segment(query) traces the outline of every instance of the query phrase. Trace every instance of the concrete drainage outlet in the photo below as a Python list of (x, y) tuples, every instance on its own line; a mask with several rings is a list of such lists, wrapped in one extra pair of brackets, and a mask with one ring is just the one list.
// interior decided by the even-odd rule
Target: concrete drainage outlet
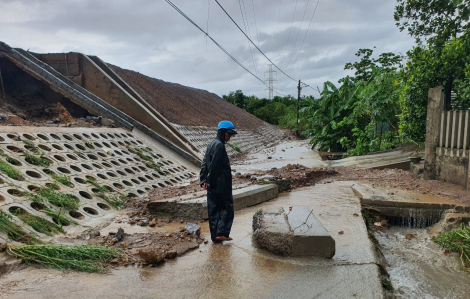
[(445, 218), (446, 214), (458, 211), (459, 214), (465, 214), (470, 212), (470, 207), (456, 204), (452, 202), (442, 201), (430, 201), (426, 198), (420, 199), (418, 195), (414, 198), (395, 196), (384, 193), (379, 190), (373, 190), (366, 185), (356, 184), (352, 187), (354, 194), (360, 198), (363, 213), (369, 221), (369, 225), (380, 226), (398, 226), (412, 228), (426, 228), (435, 224)]

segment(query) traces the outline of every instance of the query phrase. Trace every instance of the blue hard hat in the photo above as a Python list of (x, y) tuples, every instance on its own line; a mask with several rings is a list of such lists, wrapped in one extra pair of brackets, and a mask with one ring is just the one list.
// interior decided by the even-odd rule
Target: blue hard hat
[(217, 129), (218, 130), (222, 129), (226, 129), (227, 132), (232, 135), (237, 134), (237, 130), (236, 132), (234, 125), (229, 121), (224, 121), (226, 120), (222, 121), (218, 124)]

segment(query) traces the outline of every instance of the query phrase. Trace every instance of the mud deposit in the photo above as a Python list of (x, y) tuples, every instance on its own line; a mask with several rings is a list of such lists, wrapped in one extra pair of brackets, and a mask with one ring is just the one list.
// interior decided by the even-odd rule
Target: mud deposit
[(381, 249), (389, 265), (386, 269), (390, 275), (391, 282), (397, 298), (468, 298), (470, 293), (470, 273), (464, 271), (461, 267), (460, 261), (457, 254), (448, 254), (443, 252), (439, 245), (433, 242), (430, 235), (423, 229), (392, 227), (385, 231), (380, 231), (373, 233), (381, 245)]

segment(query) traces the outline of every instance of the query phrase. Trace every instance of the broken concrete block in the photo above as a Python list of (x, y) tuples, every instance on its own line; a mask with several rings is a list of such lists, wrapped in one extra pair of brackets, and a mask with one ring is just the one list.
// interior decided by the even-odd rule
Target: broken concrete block
[(293, 207), (290, 209), (285, 209), (281, 208), (277, 210), (265, 211), (258, 211), (253, 218), (253, 239), (259, 246), (279, 255), (290, 256), (315, 256), (327, 258), (332, 258), (335, 253), (335, 241), (316, 218), (308, 207)]

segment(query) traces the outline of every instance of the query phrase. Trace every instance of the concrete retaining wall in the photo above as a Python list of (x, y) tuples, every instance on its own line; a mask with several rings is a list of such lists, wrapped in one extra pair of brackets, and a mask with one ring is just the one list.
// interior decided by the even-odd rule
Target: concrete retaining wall
[(436, 179), (448, 182), (465, 187), (467, 184), (468, 178), (469, 154), (469, 150), (455, 149), (437, 148), (436, 161), (436, 175), (435, 177)]

